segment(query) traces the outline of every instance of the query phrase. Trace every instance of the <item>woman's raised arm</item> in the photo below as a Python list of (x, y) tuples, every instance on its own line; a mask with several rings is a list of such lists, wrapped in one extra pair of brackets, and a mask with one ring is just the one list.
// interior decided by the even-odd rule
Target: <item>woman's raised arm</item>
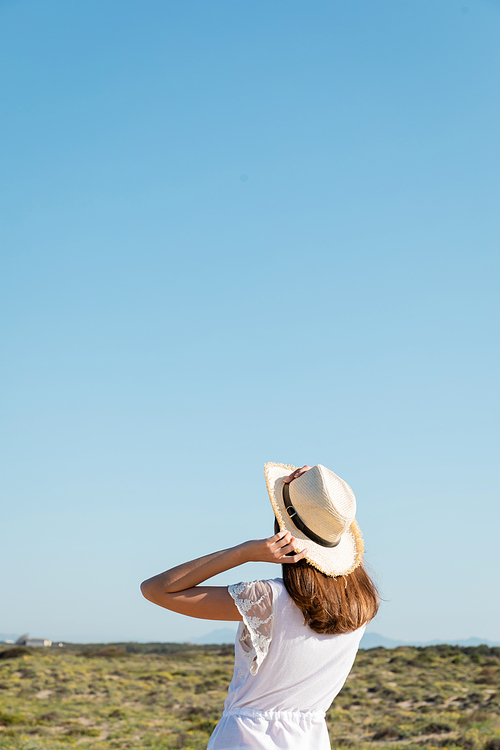
[(289, 532), (282, 531), (267, 539), (249, 541), (231, 548), (213, 553), (177, 566), (144, 581), (141, 585), (141, 590), (145, 598), (154, 603), (167, 609), (198, 618), (220, 620), (241, 620), (241, 617), (226, 587), (202, 587), (197, 585), (218, 574), (250, 561), (259, 562), (293, 563), (303, 558), (305, 551), (286, 556), (297, 549), (297, 542)]

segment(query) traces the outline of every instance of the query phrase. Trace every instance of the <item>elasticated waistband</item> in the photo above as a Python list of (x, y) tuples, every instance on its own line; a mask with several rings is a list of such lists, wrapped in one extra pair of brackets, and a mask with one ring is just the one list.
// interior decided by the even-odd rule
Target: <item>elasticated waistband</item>
[(295, 722), (306, 721), (323, 721), (325, 717), (325, 712), (319, 710), (311, 711), (283, 710), (276, 711), (268, 710), (266, 711), (244, 707), (234, 707), (236, 708), (225, 709), (222, 716), (235, 716), (269, 720), (286, 720)]

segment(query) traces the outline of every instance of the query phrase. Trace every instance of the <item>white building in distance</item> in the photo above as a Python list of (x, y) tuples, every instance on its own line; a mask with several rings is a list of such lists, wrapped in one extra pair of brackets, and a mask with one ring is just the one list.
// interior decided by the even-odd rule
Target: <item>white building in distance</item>
[(16, 645), (22, 645), (28, 647), (52, 647), (52, 641), (48, 639), (31, 638), (26, 635), (21, 637), (16, 641)]

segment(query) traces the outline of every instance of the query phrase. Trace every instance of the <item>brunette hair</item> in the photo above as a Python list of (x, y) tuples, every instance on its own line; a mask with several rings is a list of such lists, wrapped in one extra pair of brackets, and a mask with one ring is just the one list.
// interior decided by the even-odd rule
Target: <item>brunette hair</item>
[[(344, 576), (330, 577), (315, 568), (303, 558), (297, 562), (282, 565), (283, 581), (288, 594), (303, 613), (305, 623), (316, 632), (324, 634), (334, 634), (352, 632), (375, 617), (378, 611), (380, 598), (378, 590), (362, 565), (358, 565), (351, 573)], [(275, 518), (275, 534), (281, 529)]]
[[(379, 593), (361, 563), (351, 574), (335, 578), (327, 576), (302, 559), (296, 563), (282, 564), (283, 582), (288, 593), (304, 615), (304, 622), (317, 633), (334, 634), (354, 631), (375, 617), (379, 606)], [(275, 517), (275, 534), (281, 529)]]

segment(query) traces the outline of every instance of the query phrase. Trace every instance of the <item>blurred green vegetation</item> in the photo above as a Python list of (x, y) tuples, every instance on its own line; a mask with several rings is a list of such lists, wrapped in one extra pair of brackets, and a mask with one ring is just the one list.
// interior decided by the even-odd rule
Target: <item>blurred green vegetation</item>
[[(220, 716), (233, 667), (233, 646), (194, 646), (183, 644), (129, 644), (76, 645), (66, 644), (64, 648), (31, 649), (0, 647), (0, 750), (66, 750), (74, 745), (90, 750), (128, 749), (133, 750), (203, 750)], [(351, 675), (326, 716), (333, 748), (344, 746), (354, 750), (440, 748), (471, 750), (500, 750), (500, 648), (438, 646), (422, 648), (373, 649), (359, 652)]]

